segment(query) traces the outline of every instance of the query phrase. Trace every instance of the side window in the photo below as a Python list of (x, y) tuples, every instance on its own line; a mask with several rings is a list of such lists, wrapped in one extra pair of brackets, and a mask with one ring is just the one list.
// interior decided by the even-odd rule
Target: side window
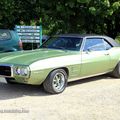
[(112, 46), (113, 45), (109, 44), (105, 39), (104, 42), (106, 50), (110, 50), (108, 49), (112, 48)]
[(105, 44), (102, 38), (87, 38), (86, 41), (85, 45), (83, 50), (86, 51), (101, 51), (105, 50)]

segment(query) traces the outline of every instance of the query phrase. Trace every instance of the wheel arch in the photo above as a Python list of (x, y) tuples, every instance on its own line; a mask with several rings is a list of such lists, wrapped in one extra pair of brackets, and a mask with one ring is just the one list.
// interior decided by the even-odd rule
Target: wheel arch
[[(58, 69), (62, 69), (65, 70), (65, 71), (68, 77), (69, 75), (69, 69), (66, 67), (57, 67), (59, 68), (52, 69), (48, 74), (45, 80), (47, 79), (52, 72)], [(43, 82), (44, 82), (44, 81), (43, 80)]]
[(60, 69), (66, 70), (65, 71), (69, 77), (69, 69), (66, 67), (58, 67), (60, 68), (56, 68), (52, 70), (49, 74), (55, 70)]

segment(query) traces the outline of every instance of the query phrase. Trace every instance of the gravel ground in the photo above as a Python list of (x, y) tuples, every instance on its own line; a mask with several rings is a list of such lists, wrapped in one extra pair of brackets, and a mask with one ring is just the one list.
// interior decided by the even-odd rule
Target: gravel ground
[(3, 78), (0, 78), (0, 120), (120, 120), (120, 79), (115, 79), (105, 76), (98, 76), (100, 77), (89, 78), (91, 79), (77, 80), (79, 81), (69, 83), (67, 88), (62, 94), (56, 95), (51, 95), (44, 92), (43, 88), (39, 86), (17, 85), (8, 85)]

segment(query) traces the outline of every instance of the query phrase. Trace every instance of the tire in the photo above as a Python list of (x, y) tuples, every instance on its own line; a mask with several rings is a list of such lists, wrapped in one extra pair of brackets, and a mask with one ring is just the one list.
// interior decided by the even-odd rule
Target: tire
[(65, 89), (67, 85), (67, 81), (68, 77), (67, 72), (66, 74), (65, 70), (61, 69), (57, 69), (53, 71), (48, 75), (48, 76), (44, 82), (43, 85), (45, 91), (53, 94), (57, 94), (62, 93)]
[(112, 73), (112, 76), (117, 77), (115, 78), (120, 78), (120, 61), (115, 68)]
[(17, 84), (17, 83), (10, 81), (14, 79), (12, 78), (5, 78), (8, 84)]

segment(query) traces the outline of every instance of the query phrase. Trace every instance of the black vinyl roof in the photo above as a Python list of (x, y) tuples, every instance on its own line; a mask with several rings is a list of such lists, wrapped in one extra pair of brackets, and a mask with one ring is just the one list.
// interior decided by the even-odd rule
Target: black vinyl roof
[(60, 35), (56, 35), (54, 36), (61, 37), (70, 37), (83, 38), (102, 38), (106, 40), (108, 40), (106, 41), (112, 45), (112, 46), (116, 47), (120, 47), (120, 46), (115, 40), (110, 37), (103, 35), (98, 35), (92, 34), (94, 35), (90, 34), (82, 34), (84, 35), (78, 34), (62, 34)]

